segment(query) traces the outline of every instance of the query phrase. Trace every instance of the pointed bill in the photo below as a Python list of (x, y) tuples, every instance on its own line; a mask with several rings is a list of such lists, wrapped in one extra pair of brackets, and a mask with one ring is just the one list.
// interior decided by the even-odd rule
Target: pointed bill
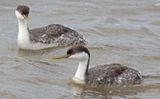
[(28, 16), (24, 15), (21, 15), (26, 19), (28, 19)]
[(30, 17), (25, 15), (22, 16), (28, 21), (30, 20)]
[(51, 57), (49, 58), (52, 59), (54, 60), (57, 59), (62, 59), (67, 58), (71, 55), (61, 55), (63, 56)]

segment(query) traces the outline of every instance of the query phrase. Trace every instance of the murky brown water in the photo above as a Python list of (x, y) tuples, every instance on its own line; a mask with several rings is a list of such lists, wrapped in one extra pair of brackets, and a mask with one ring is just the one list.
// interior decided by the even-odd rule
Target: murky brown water
[[(19, 0), (1, 0), (0, 3), (0, 46), (0, 97), (3, 99), (89, 99), (87, 98), (96, 99), (102, 99), (106, 98), (113, 99), (152, 99), (160, 99), (160, 35), (160, 0), (86, 0), (29, 0), (25, 1)], [(139, 85), (127, 86), (122, 87), (118, 86), (108, 86), (97, 88), (91, 88), (74, 85), (71, 83), (70, 79), (75, 72), (77, 63), (71, 60), (53, 61), (49, 60), (47, 56), (64, 54), (67, 48), (56, 48), (39, 51), (30, 51), (18, 50), (16, 43), (17, 29), (17, 21), (14, 15), (14, 10), (18, 4), (26, 4), (31, 6), (31, 15), (30, 13), (31, 20), (29, 26), (33, 28), (47, 25), (51, 23), (59, 23), (74, 29), (85, 35), (88, 41), (88, 46), (92, 54), (91, 61), (91, 67), (100, 64), (117, 62), (139, 70), (142, 74), (150, 77), (145, 78), (143, 83)]]

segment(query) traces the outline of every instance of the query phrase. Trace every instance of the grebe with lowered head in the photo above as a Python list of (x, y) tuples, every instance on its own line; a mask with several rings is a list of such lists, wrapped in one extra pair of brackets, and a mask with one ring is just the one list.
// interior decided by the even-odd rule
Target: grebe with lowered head
[(67, 50), (67, 54), (63, 56), (51, 58), (54, 59), (59, 59), (64, 58), (75, 59), (79, 61), (78, 69), (73, 77), (73, 81), (78, 84), (93, 84), (97, 85), (102, 84), (134, 84), (141, 83), (142, 79), (143, 79), (141, 75), (137, 70), (124, 66), (120, 64), (114, 63), (115, 64), (102, 65), (92, 68), (89, 69), (90, 56), (90, 52), (89, 51), (86, 47), (82, 46), (74, 46)]
[(16, 8), (15, 13), (15, 14), (18, 20), (18, 46), (23, 49), (25, 49), (38, 50), (47, 48), (51, 47), (62, 46), (79, 45), (82, 45), (86, 43), (84, 36), (73, 30), (69, 28), (62, 26), (64, 25), (56, 24), (51, 24), (47, 26), (34, 29), (30, 30), (29, 31), (28, 24), (28, 18), (29, 12), (30, 10), (28, 6), (22, 5), (20, 5)]

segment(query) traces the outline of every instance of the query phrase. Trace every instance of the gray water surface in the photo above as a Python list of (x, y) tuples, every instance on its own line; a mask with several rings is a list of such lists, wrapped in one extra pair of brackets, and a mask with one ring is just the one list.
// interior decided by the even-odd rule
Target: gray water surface
[[(19, 0), (1, 0), (0, 3), (0, 46), (0, 95), (1, 99), (107, 99), (105, 98), (114, 99), (160, 99), (160, 34), (160, 0), (29, 0), (25, 1)], [(31, 16), (29, 27), (32, 28), (43, 26), (53, 23), (63, 24), (76, 30), (87, 37), (88, 47), (91, 53), (91, 60), (90, 67), (93, 67), (99, 64), (121, 63), (122, 64), (139, 70), (143, 75), (147, 76), (142, 84), (127, 86), (109, 86), (94, 88), (86, 87), (75, 85), (71, 82), (71, 78), (74, 74), (78, 65), (77, 62), (70, 60), (62, 60), (60, 61), (47, 59), (49, 58), (47, 57), (65, 54), (68, 47), (60, 47), (37, 51), (33, 51), (19, 50), (16, 43), (17, 33), (17, 20), (14, 14), (15, 7), (20, 4), (29, 5), (31, 9), (30, 18)]]

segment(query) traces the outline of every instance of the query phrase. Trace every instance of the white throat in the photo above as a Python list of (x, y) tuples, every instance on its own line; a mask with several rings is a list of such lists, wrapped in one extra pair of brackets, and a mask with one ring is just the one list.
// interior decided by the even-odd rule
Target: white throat
[(16, 9), (15, 14), (16, 15), (18, 22), (18, 35), (17, 42), (19, 47), (22, 48), (27, 48), (30, 43), (29, 37), (29, 33), (27, 23), (27, 19), (25, 19), (23, 15), (18, 11)]
[(17, 40), (19, 47), (23, 48), (28, 47), (26, 46), (30, 43), (29, 38), (29, 33), (27, 24), (27, 20), (22, 20), (18, 19), (18, 42)]
[[(73, 79), (76, 83), (81, 83), (82, 84), (82, 83), (85, 83), (85, 78), (86, 76), (85, 75), (86, 74), (87, 65), (88, 65), (88, 58), (89, 58), (88, 55), (84, 53), (82, 53), (78, 55), (77, 56), (83, 56), (84, 55), (85, 56), (85, 59), (80, 60), (77, 70), (74, 76)], [(73, 56), (74, 57), (74, 56)], [(75, 56), (76, 57), (76, 56)]]

